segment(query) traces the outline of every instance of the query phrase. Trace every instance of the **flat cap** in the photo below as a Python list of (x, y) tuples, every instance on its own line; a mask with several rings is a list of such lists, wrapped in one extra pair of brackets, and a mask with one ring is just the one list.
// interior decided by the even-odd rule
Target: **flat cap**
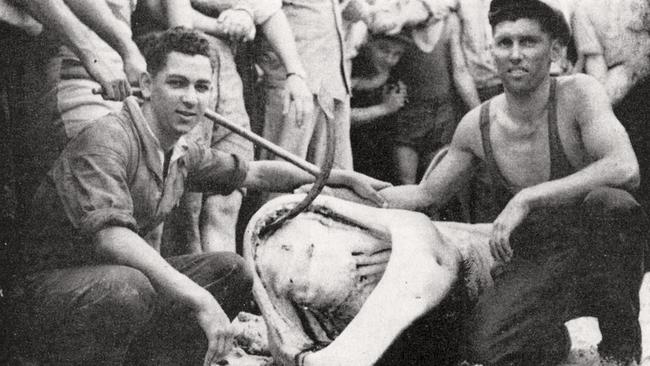
[(566, 10), (558, 0), (491, 0), (488, 18), (492, 27), (503, 21), (529, 17), (543, 19), (551, 23), (552, 36), (559, 39), (565, 43), (568, 42), (571, 35), (571, 30)]

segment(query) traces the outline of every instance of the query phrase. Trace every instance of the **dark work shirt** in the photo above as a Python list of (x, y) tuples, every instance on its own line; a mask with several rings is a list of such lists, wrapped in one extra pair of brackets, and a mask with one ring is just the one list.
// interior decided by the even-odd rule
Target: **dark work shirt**
[(163, 177), (163, 163), (158, 142), (149, 128), (135, 98), (128, 98), (120, 112), (107, 115), (93, 123), (70, 142), (39, 188), (32, 205), (24, 246), (27, 271), (87, 264), (94, 262), (93, 237), (99, 230), (111, 226), (122, 226), (132, 230), (144, 238), (161, 223), (180, 199), (185, 190), (208, 191), (226, 194), (241, 186), (246, 176), (247, 167), (244, 161), (233, 155), (205, 148), (181, 138), (173, 148), (166, 177)]

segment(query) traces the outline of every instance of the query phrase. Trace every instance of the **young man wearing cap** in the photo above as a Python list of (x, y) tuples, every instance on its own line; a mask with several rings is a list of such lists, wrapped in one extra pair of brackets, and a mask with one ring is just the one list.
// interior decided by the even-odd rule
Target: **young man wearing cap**
[[(286, 190), (315, 180), (310, 175), (285, 162), (246, 162), (234, 155), (204, 148), (183, 138), (202, 119), (211, 96), (213, 75), (218, 68), (206, 39), (199, 33), (182, 28), (173, 28), (152, 39), (145, 51), (148, 71), (139, 77), (144, 101), (141, 107), (134, 98), (127, 98), (121, 112), (107, 115), (85, 129), (70, 142), (41, 185), (34, 199), (24, 241), (24, 274), (9, 297), (14, 305), (18, 353), (46, 364), (200, 364), (209, 365), (223, 358), (230, 349), (233, 334), (229, 321), (249, 300), (251, 282), (248, 270), (235, 254), (221, 252), (163, 258), (148, 236), (171, 211), (185, 190), (230, 192), (238, 187), (272, 190)], [(374, 189), (387, 185), (353, 172), (334, 170), (328, 182), (354, 186), (360, 193), (380, 198)]]
[(431, 205), (440, 207), (481, 160), (487, 164), (492, 182), (492, 196), (502, 211), (495, 212), (490, 247), (492, 255), (505, 263), (501, 272), (495, 275), (495, 286), (482, 294), (467, 321), (467, 355), (470, 360), (488, 365), (555, 365), (567, 355), (571, 343), (564, 322), (579, 316), (597, 316), (602, 336), (599, 350), (602, 357), (611, 358), (626, 365), (635, 364), (641, 354), (638, 293), (644, 271), (643, 264), (646, 239), (642, 228), (647, 226), (647, 219), (640, 206), (628, 192), (639, 186), (639, 167), (626, 132), (613, 113), (607, 95), (595, 78), (584, 75), (553, 78), (549, 76), (550, 63), (560, 57), (561, 46), (570, 35), (567, 22), (551, 1), (492, 0), (489, 16), (494, 38), (493, 54), (505, 91), (467, 114), (459, 124), (447, 155), (428, 178), (418, 185), (387, 188), (381, 192), (394, 207), (417, 209)]

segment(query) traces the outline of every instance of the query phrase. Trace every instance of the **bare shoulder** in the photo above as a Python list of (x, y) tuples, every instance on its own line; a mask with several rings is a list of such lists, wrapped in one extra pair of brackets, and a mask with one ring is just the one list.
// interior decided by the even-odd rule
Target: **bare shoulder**
[(456, 132), (463, 136), (470, 136), (474, 134), (479, 132), (480, 117), (481, 109), (483, 105), (482, 103), (465, 114), (459, 123)]
[(599, 101), (603, 98), (608, 98), (605, 90), (601, 83), (595, 78), (586, 74), (579, 73), (572, 75), (557, 77), (559, 98), (571, 100), (572, 104), (578, 103), (577, 105), (583, 104), (581, 102), (587, 102), (595, 99)]
[(590, 123), (596, 120), (608, 119), (615, 118), (613, 112), (610, 99), (601, 83), (593, 77), (585, 74), (574, 74), (576, 75), (558, 77), (558, 97), (561, 113), (573, 115), (573, 120), (580, 124), (585, 123)]
[(478, 106), (470, 111), (462, 118), (457, 127), (452, 140), (452, 146), (461, 150), (467, 151), (469, 150), (474, 151), (480, 142), (481, 141), (480, 132), (480, 120), (481, 106)]

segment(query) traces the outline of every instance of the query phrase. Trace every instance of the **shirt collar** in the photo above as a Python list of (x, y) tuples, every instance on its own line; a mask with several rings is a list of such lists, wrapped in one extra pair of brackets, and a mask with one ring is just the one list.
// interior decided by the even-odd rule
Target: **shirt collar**
[[(137, 98), (133, 97), (128, 97), (124, 103), (139, 133), (143, 146), (146, 161), (149, 168), (155, 172), (162, 179), (162, 170), (164, 158), (164, 152), (158, 139), (153, 132), (141, 109)], [(170, 165), (185, 155), (188, 149), (188, 143), (186, 137), (182, 135), (174, 145)]]

